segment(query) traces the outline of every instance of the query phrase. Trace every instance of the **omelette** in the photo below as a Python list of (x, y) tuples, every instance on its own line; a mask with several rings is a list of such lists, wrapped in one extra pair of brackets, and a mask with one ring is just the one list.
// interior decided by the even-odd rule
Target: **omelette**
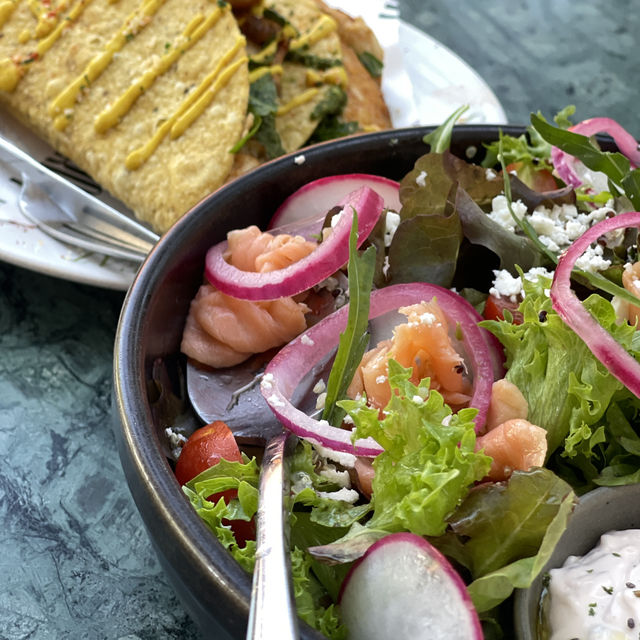
[(229, 3), (217, 0), (0, 0), (0, 107), (14, 115), (133, 210), (137, 217), (162, 233), (191, 207), (229, 180), (278, 155), (293, 151), (316, 140), (391, 126), (378, 83), (362, 66), (353, 38), (354, 20), (313, 0), (267, 0), (257, 3)]

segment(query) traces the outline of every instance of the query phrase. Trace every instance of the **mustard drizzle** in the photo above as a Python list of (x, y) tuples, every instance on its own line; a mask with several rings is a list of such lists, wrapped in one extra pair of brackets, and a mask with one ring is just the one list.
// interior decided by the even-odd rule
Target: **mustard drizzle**
[(296, 96), (288, 102), (282, 105), (280, 105), (276, 111), (276, 115), (279, 116), (285, 115), (295, 108), (312, 100), (318, 93), (320, 89), (315, 87), (306, 90)]
[(259, 67), (253, 70), (249, 74), (249, 83), (251, 84), (256, 81), (263, 76), (268, 74), (275, 75), (281, 75), (283, 72), (283, 67), (280, 65), (272, 65), (270, 66), (265, 66)]
[(308, 32), (303, 34), (298, 37), (291, 40), (289, 44), (289, 49), (294, 51), (301, 48), (312, 45), (332, 33), (337, 30), (337, 23), (332, 17), (326, 14), (322, 14), (316, 21)]
[(0, 28), (6, 23), (13, 12), (17, 5), (19, 0), (2, 0), (0, 3)]
[(136, 170), (149, 158), (168, 134), (174, 139), (180, 136), (206, 108), (211, 102), (215, 96), (229, 81), (234, 74), (240, 67), (248, 62), (248, 58), (244, 56), (230, 64), (230, 62), (245, 44), (245, 38), (240, 36), (232, 48), (223, 55), (214, 68), (202, 81), (198, 87), (182, 102), (174, 113), (160, 125), (149, 141), (142, 146), (132, 151), (125, 160), (125, 165), (128, 170)]
[(153, 16), (166, 0), (146, 0), (128, 16), (121, 27), (108, 43), (103, 51), (94, 56), (79, 75), (56, 96), (49, 106), (49, 114), (55, 118), (54, 127), (60, 131), (66, 129), (72, 115), (72, 110), (81, 92), (89, 87), (102, 74), (112, 61), (116, 53), (122, 49), (129, 40), (145, 27)]
[(103, 133), (115, 125), (124, 117), (141, 94), (151, 87), (156, 78), (168, 70), (178, 59), (184, 53), (200, 40), (210, 28), (212, 28), (222, 15), (222, 11), (228, 10), (228, 4), (222, 9), (217, 6), (207, 18), (201, 14), (193, 18), (182, 33), (154, 67), (147, 71), (135, 81), (130, 86), (113, 104), (102, 111), (96, 118), (94, 122), (94, 128), (97, 133)]
[[(39, 39), (34, 51), (21, 59), (14, 57), (0, 60), (0, 90), (13, 91), (22, 77), (27, 72), (29, 63), (33, 63), (44, 55), (60, 37), (63, 31), (80, 16), (82, 12), (92, 0), (78, 0), (62, 20), (57, 17), (57, 24), (46, 36)], [(68, 0), (62, 0), (57, 7), (61, 10), (68, 5)], [(33, 13), (35, 5), (31, 2), (30, 7)]]

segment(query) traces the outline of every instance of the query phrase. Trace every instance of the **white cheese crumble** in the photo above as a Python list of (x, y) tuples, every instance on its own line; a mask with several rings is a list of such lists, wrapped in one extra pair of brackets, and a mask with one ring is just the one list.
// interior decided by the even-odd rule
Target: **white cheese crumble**
[(171, 453), (174, 460), (178, 459), (182, 450), (183, 445), (186, 443), (187, 439), (184, 435), (175, 431), (171, 427), (167, 427), (165, 430), (165, 435), (167, 436), (171, 449)]
[[(492, 210), (488, 214), (489, 218), (511, 232), (515, 231), (515, 224), (508, 207), (508, 203), (507, 198), (503, 195), (498, 195), (493, 198), (492, 203)], [(521, 219), (527, 212), (527, 206), (520, 200), (512, 203), (512, 208), (516, 218)]]
[(270, 406), (277, 407), (283, 407), (286, 405), (285, 404), (276, 394), (272, 394), (267, 400), (267, 401)]
[(417, 176), (415, 181), (417, 185), (421, 187), (425, 187), (426, 185), (426, 179), (427, 175), (428, 175), (426, 171), (421, 171)]
[(324, 409), (327, 395), (326, 392), (321, 392), (316, 399), (315, 408), (318, 409)]
[(343, 488), (350, 488), (351, 484), (350, 479), (349, 472), (345, 470), (339, 470), (333, 464), (328, 464), (319, 471), (319, 475), (338, 485)]
[(294, 163), (299, 166), (305, 163), (306, 159), (304, 154), (299, 154), (301, 155), (296, 155), (294, 158)]
[(260, 385), (261, 389), (266, 392), (270, 391), (273, 387), (273, 383), (274, 379), (273, 374), (269, 373), (263, 375)]
[(603, 247), (598, 244), (588, 247), (584, 253), (576, 260), (575, 266), (580, 269), (586, 272), (595, 273), (606, 269), (611, 266), (611, 261), (607, 260), (603, 258)]
[[(494, 286), (490, 288), (489, 293), (496, 297), (508, 298), (512, 302), (517, 302), (520, 297), (524, 296), (522, 282), (520, 276), (513, 277), (508, 270), (494, 270)], [(525, 279), (533, 283), (537, 283), (539, 275), (549, 278), (553, 278), (553, 273), (542, 267), (534, 267), (524, 274)]]
[(400, 217), (398, 213), (391, 211), (387, 211), (385, 224), (384, 243), (385, 247), (389, 247), (391, 243), (397, 229), (400, 223)]
[(417, 394), (412, 397), (412, 401), (417, 404), (421, 404), (424, 402), (424, 398), (421, 396)]
[(326, 386), (325, 381), (321, 379), (314, 385), (313, 389), (312, 389), (314, 393), (319, 394), (325, 391), (326, 390)]
[[(355, 466), (356, 456), (350, 453), (334, 451), (334, 450), (323, 447), (320, 443), (311, 438), (306, 438), (312, 445), (318, 454), (322, 457), (338, 463), (345, 468), (352, 468)], [(320, 423), (326, 426), (330, 426), (326, 420), (321, 420)]]
[(353, 504), (359, 499), (359, 495), (357, 491), (353, 489), (345, 488), (340, 489), (340, 490), (332, 492), (328, 492), (316, 491), (317, 495), (321, 497)]
[(491, 168), (487, 168), (485, 172), (485, 176), (487, 180), (492, 180), (496, 178), (497, 177), (497, 173), (492, 169)]
[(385, 375), (380, 375), (376, 377), (375, 382), (378, 384), (382, 384), (387, 380), (387, 376)]
[(301, 336), (301, 343), (308, 346), (314, 346), (314, 341), (305, 334)]
[(342, 210), (335, 214), (331, 217), (330, 225), (332, 229), (338, 224), (341, 218), (344, 213), (344, 209), (342, 209)]

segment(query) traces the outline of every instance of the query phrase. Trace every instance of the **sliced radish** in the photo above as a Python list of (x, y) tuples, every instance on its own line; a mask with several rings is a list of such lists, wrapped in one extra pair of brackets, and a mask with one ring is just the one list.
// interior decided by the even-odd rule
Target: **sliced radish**
[(359, 188), (365, 186), (377, 192), (384, 199), (384, 206), (396, 212), (400, 210), (399, 189), (399, 183), (384, 177), (368, 174), (345, 174), (321, 178), (306, 184), (288, 197), (278, 209), (269, 223), (269, 229), (281, 227), (306, 218), (326, 215), (329, 210), (340, 202), (345, 196)]
[(441, 640), (481, 640), (483, 636), (479, 619), (462, 580), (443, 555), (423, 538), (412, 533), (398, 533), (389, 535), (372, 545), (361, 559), (352, 567), (343, 584), (340, 596), (340, 603), (343, 619), (348, 629), (350, 640), (387, 640), (391, 638)]

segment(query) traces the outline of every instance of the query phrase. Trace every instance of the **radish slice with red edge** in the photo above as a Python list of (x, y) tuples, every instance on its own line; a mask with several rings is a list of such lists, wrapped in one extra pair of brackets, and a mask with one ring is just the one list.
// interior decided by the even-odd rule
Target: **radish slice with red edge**
[(326, 216), (327, 212), (351, 192), (363, 186), (367, 186), (382, 196), (386, 208), (398, 212), (401, 206), (399, 196), (399, 183), (384, 177), (370, 174), (345, 174), (321, 178), (308, 183), (289, 196), (276, 211), (267, 229), (278, 228), (308, 217)]
[(349, 255), (349, 239), (354, 209), (358, 215), (358, 247), (366, 239), (373, 229), (384, 208), (383, 198), (368, 187), (361, 187), (344, 198), (339, 204), (345, 214), (341, 216), (328, 238), (306, 257), (287, 267), (265, 273), (243, 271), (229, 264), (224, 258), (227, 242), (222, 242), (210, 248), (206, 256), (205, 275), (210, 283), (225, 294), (241, 299), (252, 300), (269, 300), (296, 295), (314, 286), (330, 276), (347, 263)]
[[(638, 147), (638, 143), (632, 135), (613, 119), (600, 117), (585, 120), (569, 128), (569, 131), (587, 136), (592, 136), (598, 133), (606, 133), (613, 138), (620, 152), (629, 159), (632, 168), (640, 167), (640, 151)], [(583, 184), (583, 180), (580, 174), (582, 172), (579, 168), (579, 160), (556, 147), (552, 147), (551, 152), (552, 163), (559, 177), (567, 184), (577, 188)]]
[[(314, 365), (328, 358), (339, 342), (339, 335), (346, 329), (349, 306), (345, 306), (310, 328), (279, 351), (266, 368), (261, 384), (261, 391), (268, 405), (284, 426), (300, 437), (311, 440), (329, 449), (372, 458), (382, 451), (380, 445), (371, 438), (351, 442), (351, 431), (330, 425), (327, 421), (314, 419), (293, 405), (291, 399), (296, 389), (312, 372)], [(478, 410), (475, 420), (476, 433), (481, 433), (485, 423), (494, 377), (494, 362), (484, 330), (477, 325), (482, 318), (466, 300), (454, 292), (436, 285), (425, 283), (412, 283), (395, 285), (372, 291), (370, 303), (370, 320), (404, 306), (415, 304), (435, 298), (450, 323), (457, 323), (462, 335), (464, 347), (473, 378), (473, 393), (469, 404)]]
[(391, 638), (405, 638), (413, 640), (481, 640), (483, 636), (480, 621), (463, 581), (444, 556), (422, 537), (409, 533), (394, 533), (383, 538), (372, 545), (361, 559), (352, 566), (343, 583), (339, 599), (342, 618), (347, 628), (350, 640), (387, 640)]
[(595, 319), (586, 309), (571, 289), (571, 274), (577, 260), (593, 242), (605, 233), (622, 228), (633, 227), (640, 227), (640, 212), (628, 212), (611, 218), (607, 218), (594, 225), (576, 240), (559, 258), (550, 292), (552, 306), (566, 324), (582, 339), (592, 352), (610, 372), (617, 379), (639, 398), (640, 396), (640, 363), (623, 348)]

